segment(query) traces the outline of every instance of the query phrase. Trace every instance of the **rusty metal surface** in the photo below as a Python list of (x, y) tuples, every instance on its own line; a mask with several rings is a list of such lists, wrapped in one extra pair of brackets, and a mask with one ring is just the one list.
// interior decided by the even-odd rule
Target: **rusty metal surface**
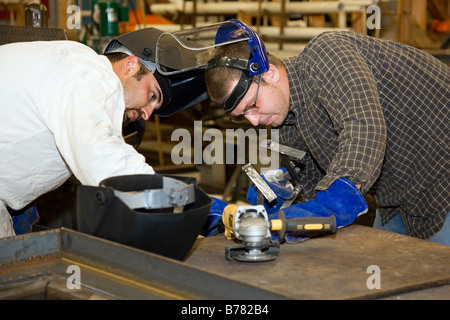
[[(168, 258), (63, 228), (0, 239), (0, 299), (174, 299), (249, 299), (256, 297), (263, 299), (284, 299), (283, 295), (269, 292), (262, 288), (228, 279)], [(74, 265), (80, 268), (80, 289), (69, 288), (67, 281), (73, 272), (68, 272), (68, 267)]]
[[(271, 262), (249, 263), (225, 260), (225, 247), (234, 243), (222, 236), (199, 239), (187, 259), (181, 262), (63, 228), (8, 238), (0, 239), (0, 299), (207, 299), (245, 299), (249, 300), (292, 299), (450, 299), (450, 247), (357, 225), (337, 230), (336, 234), (295, 244), (283, 244), (278, 258)], [(66, 269), (72, 265), (78, 265), (81, 271), (81, 290), (68, 289), (67, 280), (70, 275)], [(368, 270), (370, 266), (378, 266), (380, 270), (380, 289), (368, 289), (367, 282), (372, 275)]]
[(34, 27), (30, 26), (22, 26), (4, 25), (0, 25), (0, 45), (16, 42), (35, 41), (62, 40), (67, 40), (66, 31), (63, 29)]
[[(292, 299), (417, 299), (450, 299), (450, 247), (396, 234), (358, 225), (354, 225), (338, 230), (336, 234), (320, 238), (312, 239), (296, 244), (282, 244), (279, 257), (275, 261), (258, 263), (245, 263), (226, 260), (224, 248), (233, 243), (224, 237), (206, 238), (198, 242), (196, 248), (185, 263), (214, 273), (223, 275), (230, 279), (263, 287), (270, 291), (281, 293)], [(369, 266), (378, 266), (380, 271), (380, 289), (368, 289), (374, 285), (371, 276), (376, 275)]]

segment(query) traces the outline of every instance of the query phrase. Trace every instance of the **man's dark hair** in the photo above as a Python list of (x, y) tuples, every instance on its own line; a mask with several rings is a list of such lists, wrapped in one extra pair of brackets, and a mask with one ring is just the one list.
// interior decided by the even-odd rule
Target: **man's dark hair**
[[(113, 63), (126, 59), (129, 55), (126, 54), (121, 52), (115, 52), (111, 53), (106, 53), (105, 56), (109, 59), (111, 63)], [(142, 77), (146, 74), (150, 72), (141, 62), (139, 71), (133, 76), (135, 77), (137, 81), (140, 81)]]

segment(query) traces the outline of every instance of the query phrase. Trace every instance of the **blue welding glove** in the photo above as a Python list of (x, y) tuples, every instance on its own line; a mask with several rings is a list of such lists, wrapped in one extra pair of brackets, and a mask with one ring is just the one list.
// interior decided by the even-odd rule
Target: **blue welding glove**
[[(360, 215), (368, 212), (368, 206), (363, 196), (357, 187), (346, 178), (340, 178), (333, 183), (327, 190), (318, 192), (314, 200), (292, 205), (282, 210), (286, 219), (292, 218), (315, 217), (326, 217), (335, 216), (337, 228), (341, 228), (350, 224)], [(303, 238), (286, 235), (286, 242), (296, 242), (301, 241), (305, 238)], [(278, 212), (269, 216), (269, 220), (278, 218)]]
[(207, 220), (200, 233), (202, 235), (206, 237), (210, 236), (219, 235), (224, 233), (224, 227), (222, 219), (222, 215), (224, 208), (229, 204), (215, 197), (211, 197), (213, 201), (210, 210)]
[[(268, 214), (270, 214), (278, 212), (281, 206), (282, 206), (286, 199), (290, 199), (293, 195), (293, 186), (289, 181), (290, 177), (287, 172), (286, 168), (280, 168), (276, 169), (272, 169), (264, 172), (260, 175), (262, 178), (269, 186), (274, 192), (278, 197), (270, 203), (265, 198), (263, 204)], [(247, 194), (247, 199), (249, 203), (253, 205), (257, 205), (258, 189), (253, 183), (249, 188)]]
[(13, 227), (16, 234), (17, 235), (30, 233), (34, 224), (40, 219), (38, 214), (37, 209), (34, 205), (30, 205), (21, 210), (17, 211), (10, 210), (13, 223)]

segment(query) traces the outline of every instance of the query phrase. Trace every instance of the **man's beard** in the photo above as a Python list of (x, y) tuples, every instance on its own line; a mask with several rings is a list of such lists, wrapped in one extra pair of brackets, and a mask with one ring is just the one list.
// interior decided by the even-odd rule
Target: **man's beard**
[[(130, 123), (134, 122), (140, 119), (142, 115), (142, 112), (140, 108), (135, 108), (131, 107), (127, 108), (126, 106), (135, 106), (136, 104), (135, 98), (136, 98), (134, 93), (135, 93), (137, 87), (136, 76), (131, 77), (133, 78), (128, 78), (122, 83), (124, 91), (124, 95), (125, 107), (123, 119), (123, 125), (121, 126), (125, 127)], [(138, 115), (138, 117), (134, 120), (128, 116), (128, 112), (130, 112), (131, 111), (136, 111)]]
[[(124, 128), (129, 124), (133, 122), (137, 121), (142, 118), (141, 117), (142, 113), (140, 109), (126, 109), (124, 113), (123, 120), (123, 122), (122, 127)], [(139, 115), (137, 119), (135, 120), (134, 120), (127, 115), (127, 114), (129, 110), (135, 110)]]

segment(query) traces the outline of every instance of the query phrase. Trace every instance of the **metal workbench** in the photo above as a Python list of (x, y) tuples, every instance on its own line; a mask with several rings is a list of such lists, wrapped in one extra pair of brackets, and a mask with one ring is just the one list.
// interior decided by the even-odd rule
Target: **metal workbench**
[[(225, 260), (223, 248), (231, 242), (222, 237), (208, 238), (199, 241), (191, 256), (187, 259), (186, 264), (207, 270), (213, 273), (225, 275), (229, 279), (246, 283), (278, 293), (293, 299), (380, 299), (384, 298), (405, 299), (450, 299), (450, 247), (414, 238), (355, 224), (339, 230), (333, 235), (312, 239), (296, 244), (282, 244), (279, 257), (274, 261), (262, 263), (246, 263)], [(375, 268), (379, 270), (379, 289), (373, 288), (376, 275)]]
[[(336, 234), (308, 240), (297, 244), (282, 244), (279, 257), (271, 262), (247, 263), (225, 260), (225, 247), (234, 243), (222, 236), (199, 239), (185, 261), (174, 260), (63, 228), (0, 239), (0, 299), (208, 299), (244, 299), (251, 300), (296, 299), (450, 299), (450, 247), (358, 225), (353, 225), (339, 230)], [(73, 289), (74, 272), (67, 268), (74, 265), (79, 267), (79, 289)]]

